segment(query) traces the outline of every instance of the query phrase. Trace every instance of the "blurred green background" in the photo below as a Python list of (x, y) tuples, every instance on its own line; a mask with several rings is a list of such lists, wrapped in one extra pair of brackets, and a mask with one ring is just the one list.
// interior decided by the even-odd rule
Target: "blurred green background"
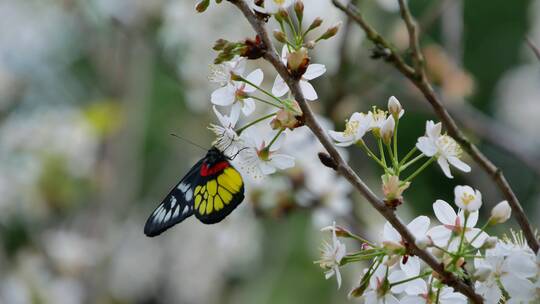
[[(0, 0), (0, 304), (63, 303), (143, 304), (160, 303), (347, 303), (347, 292), (360, 280), (360, 268), (348, 267), (344, 270), (344, 286), (337, 291), (335, 281), (325, 281), (323, 271), (315, 264), (323, 235), (318, 229), (334, 221), (376, 241), (384, 221), (336, 175), (318, 163), (316, 154), (321, 148), (304, 128), (290, 136), (289, 150), (297, 150), (293, 143), (310, 142), (297, 152), (297, 167), (249, 186), (247, 199), (231, 216), (218, 225), (205, 226), (191, 218), (158, 238), (148, 239), (142, 233), (145, 220), (166, 193), (205, 152), (169, 135), (175, 133), (208, 147), (214, 139), (206, 127), (215, 120), (208, 97), (215, 87), (206, 80), (215, 54), (210, 48), (216, 39), (240, 40), (253, 35), (246, 21), (226, 1), (202, 14), (195, 13), (193, 0)], [(447, 1), (409, 0), (423, 30), (422, 42), (430, 76), (443, 100), (474, 142), (504, 171), (536, 228), (539, 224), (540, 126), (540, 64), (525, 43), (526, 35), (540, 45), (540, 1)], [(383, 61), (370, 59), (372, 44), (326, 0), (305, 0), (307, 23), (320, 15), (327, 26), (341, 19), (345, 22), (338, 36), (322, 43), (313, 53), (313, 62), (326, 64), (328, 72), (314, 83), (321, 98), (313, 104), (328, 129), (339, 128), (353, 111), (369, 111), (372, 105), (384, 107), (389, 96), (395, 95), (407, 111), (400, 127), (400, 153), (406, 153), (424, 132), (425, 120), (435, 118), (428, 104), (406, 80)], [(484, 193), (484, 215), (503, 198), (487, 177), (474, 163), (472, 173), (447, 180), (436, 166), (420, 176), (405, 194), (406, 202), (398, 211), (405, 220), (421, 213), (431, 215), (431, 204), (437, 199), (453, 201), (453, 187), (459, 184), (470, 184)], [(359, 3), (367, 18), (407, 56), (407, 37), (394, 0), (364, 0)], [(358, 151), (350, 150), (347, 156), (362, 178), (380, 194), (380, 172)], [(252, 62), (249, 68), (264, 67), (268, 89), (276, 75), (264, 62)]]

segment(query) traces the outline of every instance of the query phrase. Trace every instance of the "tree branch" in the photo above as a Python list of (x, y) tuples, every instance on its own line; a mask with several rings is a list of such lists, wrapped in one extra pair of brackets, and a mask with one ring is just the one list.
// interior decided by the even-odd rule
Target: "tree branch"
[(530, 38), (526, 37), (526, 41), (528, 45), (531, 49), (539, 61), (540, 61), (540, 49), (534, 44)]
[[(379, 213), (384, 216), (400, 234), (407, 243), (410, 254), (417, 256), (427, 263), (432, 269), (438, 273), (446, 284), (470, 298), (473, 303), (483, 303), (482, 297), (476, 294), (473, 288), (466, 284), (452, 273), (445, 270), (443, 265), (430, 253), (417, 247), (415, 243), (415, 238), (392, 209), (386, 207), (383, 201), (376, 196), (344, 160), (339, 153), (325, 131), (317, 121), (310, 107), (306, 101), (299, 86), (299, 82), (290, 75), (287, 69), (278, 56), (267, 32), (263, 21), (256, 16), (246, 3), (242, 0), (228, 0), (240, 10), (267, 47), (263, 58), (272, 64), (281, 77), (285, 80), (296, 100), (299, 104), (304, 114), (306, 124), (311, 130), (325, 148), (337, 165), (337, 171), (349, 181), (367, 200)], [(371, 35), (375, 38), (380, 36), (372, 31)]]
[[(527, 240), (529, 247), (537, 253), (539, 246), (538, 240), (535, 238), (533, 230), (525, 213), (517, 197), (513, 191), (501, 170), (496, 166), (473, 144), (466, 138), (446, 109), (435, 92), (433, 88), (427, 79), (423, 66), (417, 65), (415, 69), (406, 64), (399, 54), (394, 50), (389, 48), (390, 53), (389, 57), (398, 59), (389, 61), (418, 88), (431, 105), (436, 114), (445, 126), (449, 135), (455, 139), (461, 146), (474, 160), (492, 179), (510, 205), (517, 221)], [(334, 5), (356, 21), (358, 25), (366, 31), (368, 39), (377, 44), (382, 45), (389, 45), (381, 35), (373, 36), (368, 33), (377, 33), (365, 20), (356, 7), (352, 5), (345, 6), (337, 0), (332, 0)], [(418, 39), (417, 35), (416, 24), (410, 22), (412, 19), (408, 8), (403, 0), (399, 0), (401, 13), (409, 31), (410, 38), (416, 40), (411, 45), (412, 51), (422, 53), (418, 47)], [(413, 57), (422, 58), (421, 54), (412, 55)], [(412, 72), (408, 70), (412, 68)]]

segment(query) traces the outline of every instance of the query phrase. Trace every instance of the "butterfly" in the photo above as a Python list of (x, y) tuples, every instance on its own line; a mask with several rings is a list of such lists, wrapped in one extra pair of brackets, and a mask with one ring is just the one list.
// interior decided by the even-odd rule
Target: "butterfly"
[(170, 192), (147, 219), (144, 229), (145, 235), (152, 237), (156, 236), (194, 214), (203, 224), (211, 224), (218, 223), (230, 214), (244, 199), (244, 184), (240, 173), (231, 165), (230, 160), (226, 155), (215, 147), (212, 147), (203, 158), (194, 165), (185, 176)]

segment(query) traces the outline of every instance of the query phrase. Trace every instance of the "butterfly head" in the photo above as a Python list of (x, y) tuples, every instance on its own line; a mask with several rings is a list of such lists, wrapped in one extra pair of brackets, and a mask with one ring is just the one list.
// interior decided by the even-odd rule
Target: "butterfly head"
[(228, 160), (227, 156), (221, 151), (215, 147), (212, 147), (207, 153), (205, 159), (205, 160), (208, 165), (212, 165), (223, 161)]

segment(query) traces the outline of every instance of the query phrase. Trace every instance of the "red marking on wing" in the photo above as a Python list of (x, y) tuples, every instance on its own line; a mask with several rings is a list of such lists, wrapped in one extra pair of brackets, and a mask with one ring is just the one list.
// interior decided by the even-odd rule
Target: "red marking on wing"
[(205, 163), (204, 162), (202, 166), (200, 172), (201, 176), (207, 176), (215, 174), (221, 171), (230, 166), (229, 162), (225, 161), (221, 162), (220, 162), (210, 167)]

